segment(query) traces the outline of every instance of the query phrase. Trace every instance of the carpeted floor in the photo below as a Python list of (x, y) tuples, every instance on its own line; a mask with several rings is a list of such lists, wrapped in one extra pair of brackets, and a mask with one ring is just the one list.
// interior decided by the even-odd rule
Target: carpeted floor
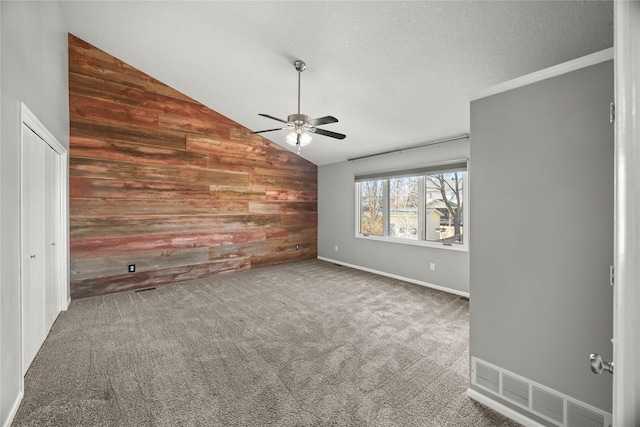
[(317, 260), (313, 260), (183, 282), (143, 292), (128, 292), (73, 301), (68, 311), (61, 314), (25, 378), (25, 394), (13, 426), (468, 426), (514, 426), (518, 424), (465, 397), (468, 381), (468, 301), (457, 296)]

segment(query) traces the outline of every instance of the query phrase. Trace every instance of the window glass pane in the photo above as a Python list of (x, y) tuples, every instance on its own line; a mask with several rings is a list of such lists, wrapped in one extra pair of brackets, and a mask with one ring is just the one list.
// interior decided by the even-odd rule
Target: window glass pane
[(389, 194), (390, 210), (389, 235), (393, 237), (412, 239), (417, 240), (419, 238), (418, 229), (419, 216), (418, 212), (419, 208), (419, 195), (418, 193), (419, 177), (404, 177), (402, 178), (393, 178), (389, 180)]
[(360, 195), (361, 199), (360, 206), (360, 231), (362, 234), (383, 235), (383, 180), (372, 180), (370, 181), (364, 181), (360, 183)]
[(464, 227), (463, 220), (463, 181), (466, 171), (426, 175), (425, 180), (426, 202), (425, 213), (426, 240), (442, 242), (448, 244), (462, 244)]

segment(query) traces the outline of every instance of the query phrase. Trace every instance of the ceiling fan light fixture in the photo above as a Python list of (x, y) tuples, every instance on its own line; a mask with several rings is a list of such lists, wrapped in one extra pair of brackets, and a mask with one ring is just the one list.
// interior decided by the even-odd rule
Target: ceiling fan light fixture
[[(293, 146), (297, 146), (298, 144), (298, 137), (297, 139), (298, 133), (294, 131), (288, 134), (286, 139), (287, 143), (288, 143)], [(309, 144), (311, 142), (312, 138), (308, 133), (304, 132), (300, 134), (300, 146), (305, 146)]]

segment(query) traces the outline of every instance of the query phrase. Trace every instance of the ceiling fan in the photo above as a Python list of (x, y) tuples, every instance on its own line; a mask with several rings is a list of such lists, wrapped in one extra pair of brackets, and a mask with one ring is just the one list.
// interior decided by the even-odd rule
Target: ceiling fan
[(328, 116), (312, 119), (308, 116), (300, 113), (300, 75), (306, 68), (305, 62), (301, 60), (295, 60), (294, 66), (298, 73), (298, 110), (297, 114), (291, 114), (285, 120), (266, 114), (259, 113), (259, 115), (265, 117), (284, 123), (284, 127), (252, 132), (254, 134), (282, 130), (293, 130), (287, 137), (287, 142), (292, 145), (298, 147), (298, 155), (302, 146), (308, 145), (312, 139), (310, 133), (322, 135), (338, 139), (344, 139), (346, 135), (315, 127), (318, 126), (338, 122), (338, 119), (332, 116)]

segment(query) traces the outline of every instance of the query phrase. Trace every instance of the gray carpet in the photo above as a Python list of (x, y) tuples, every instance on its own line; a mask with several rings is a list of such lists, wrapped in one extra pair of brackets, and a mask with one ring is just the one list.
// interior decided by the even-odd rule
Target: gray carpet
[(14, 421), (14, 426), (389, 426), (514, 426), (518, 424), (467, 398), (468, 374), (468, 301), (457, 296), (316, 260), (312, 260), (188, 281), (137, 293), (133, 291), (73, 301), (68, 311), (61, 314), (25, 378), (25, 396)]

